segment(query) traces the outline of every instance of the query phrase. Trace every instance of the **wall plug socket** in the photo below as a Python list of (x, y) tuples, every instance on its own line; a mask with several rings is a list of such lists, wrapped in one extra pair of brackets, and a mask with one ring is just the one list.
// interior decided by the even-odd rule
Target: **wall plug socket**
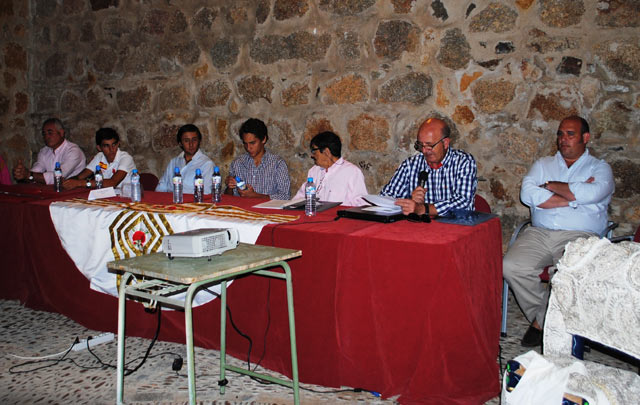
[[(93, 348), (94, 346), (114, 340), (115, 336), (112, 332), (106, 332), (89, 339), (88, 342), (90, 348)], [(72, 348), (73, 351), (79, 351), (87, 349), (87, 339), (81, 339), (79, 343), (74, 344)]]

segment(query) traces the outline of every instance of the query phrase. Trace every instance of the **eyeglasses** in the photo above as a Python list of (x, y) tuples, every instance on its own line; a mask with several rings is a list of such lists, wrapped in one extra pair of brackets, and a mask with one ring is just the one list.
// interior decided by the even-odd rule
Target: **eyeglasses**
[(428, 144), (417, 141), (414, 143), (414, 147), (417, 151), (421, 151), (425, 149), (430, 150), (432, 150), (440, 143), (447, 138), (441, 138), (439, 141), (433, 144)]
[(314, 147), (316, 148), (312, 147), (310, 150), (310, 151), (312, 155), (317, 151), (321, 149), (316, 147)]

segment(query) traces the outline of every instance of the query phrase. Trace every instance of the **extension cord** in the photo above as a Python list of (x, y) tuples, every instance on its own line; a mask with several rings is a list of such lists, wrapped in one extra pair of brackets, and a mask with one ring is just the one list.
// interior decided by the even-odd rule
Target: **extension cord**
[[(106, 332), (108, 333), (103, 333), (88, 340), (88, 344), (90, 348), (93, 348), (94, 346), (114, 340), (115, 336), (112, 332)], [(87, 339), (81, 339), (79, 343), (74, 344), (72, 348), (73, 351), (79, 351), (83, 350), (87, 348)]]

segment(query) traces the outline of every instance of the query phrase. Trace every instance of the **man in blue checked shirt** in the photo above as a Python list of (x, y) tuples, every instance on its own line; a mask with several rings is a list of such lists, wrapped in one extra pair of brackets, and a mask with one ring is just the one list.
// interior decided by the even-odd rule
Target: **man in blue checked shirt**
[[(289, 200), (290, 194), (290, 180), (286, 163), (282, 158), (265, 150), (265, 145), (268, 140), (267, 126), (259, 119), (251, 118), (244, 122), (239, 131), (239, 135), (246, 153), (240, 156), (233, 161), (230, 168), (230, 174), (226, 180), (227, 189), (225, 193), (243, 197), (266, 198), (284, 200)], [(246, 189), (241, 190), (237, 187), (236, 176), (246, 183)]]
[[(420, 126), (414, 148), (420, 153), (405, 160), (396, 171), (389, 182), (381, 191), (381, 195), (391, 196), (397, 198), (396, 205), (400, 206), (405, 216), (414, 213), (418, 215), (428, 214), (432, 216), (445, 216), (453, 210), (474, 210), (474, 198), (477, 186), (477, 167), (473, 156), (463, 151), (450, 148), (450, 129), (446, 122), (437, 118), (429, 118)], [(426, 171), (429, 175), (424, 187), (418, 186), (418, 174), (422, 171)]]

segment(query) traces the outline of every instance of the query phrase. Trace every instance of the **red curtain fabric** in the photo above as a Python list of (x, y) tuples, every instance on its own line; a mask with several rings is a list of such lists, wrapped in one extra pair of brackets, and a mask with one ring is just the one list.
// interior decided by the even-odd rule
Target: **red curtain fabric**
[[(303, 256), (288, 262), (292, 267), (300, 381), (333, 387), (348, 386), (381, 392), (384, 397), (399, 395), (402, 403), (481, 403), (497, 395), (499, 390), (497, 357), (498, 353), (502, 275), (500, 222), (497, 218), (473, 227), (437, 223), (415, 223), (404, 221), (388, 224), (336, 218), (336, 208), (306, 219), (303, 212), (288, 211), (284, 213), (302, 215), (299, 221), (265, 227), (256, 243), (303, 250)], [(0, 199), (0, 211), (9, 223), (2, 237), (3, 258), (11, 265), (3, 267), (1, 297), (20, 300), (32, 308), (59, 312), (92, 329), (115, 332), (117, 325), (117, 298), (89, 290), (89, 282), (76, 268), (62, 247), (50, 219), (47, 199), (26, 204)], [(252, 364), (262, 358), (261, 365), (291, 375), (285, 287), (284, 281), (249, 275), (236, 281), (228, 289), (228, 303), (237, 326), (253, 339)], [(194, 309), (194, 333), (196, 346), (219, 348), (219, 304), (217, 300)], [(145, 312), (139, 303), (127, 302), (127, 335), (152, 337), (156, 327), (156, 316)], [(175, 311), (164, 311), (160, 339), (184, 343), (184, 315)], [(248, 343), (227, 325), (228, 353), (246, 361)], [(248, 208), (261, 201), (224, 196), (223, 203)], [(171, 194), (146, 192), (144, 202), (170, 203)]]

